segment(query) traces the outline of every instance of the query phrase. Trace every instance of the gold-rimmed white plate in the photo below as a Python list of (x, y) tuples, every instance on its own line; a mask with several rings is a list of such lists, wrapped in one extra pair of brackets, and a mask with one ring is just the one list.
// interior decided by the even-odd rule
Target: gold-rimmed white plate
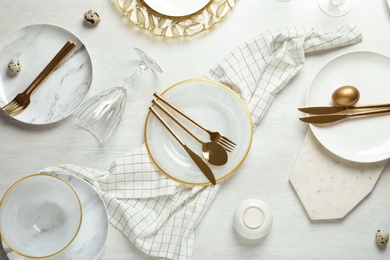
[(182, 16), (186, 16), (194, 13), (200, 10), (208, 4), (212, 0), (185, 0), (187, 1), (179, 0), (143, 0), (147, 5), (155, 11), (159, 13), (164, 15), (177, 17)]
[[(237, 144), (233, 152), (228, 153), (228, 162), (222, 166), (210, 166), (218, 182), (230, 176), (241, 165), (250, 149), (253, 134), (251, 118), (246, 106), (237, 94), (226, 86), (217, 82), (205, 79), (190, 79), (178, 83), (165, 90), (161, 95), (185, 112), (201, 124), (212, 131), (219, 131)], [(153, 115), (149, 113), (146, 119), (145, 126), (145, 141), (148, 152), (155, 165), (168, 177), (178, 182), (193, 185), (206, 185), (211, 183), (208, 180), (196, 166), (186, 152), (180, 145)], [(201, 145), (197, 142), (160, 111), (156, 109), (159, 113), (185, 143), (188, 146), (201, 156)], [(209, 141), (209, 135), (172, 111), (172, 113), (194, 133), (205, 141)]]

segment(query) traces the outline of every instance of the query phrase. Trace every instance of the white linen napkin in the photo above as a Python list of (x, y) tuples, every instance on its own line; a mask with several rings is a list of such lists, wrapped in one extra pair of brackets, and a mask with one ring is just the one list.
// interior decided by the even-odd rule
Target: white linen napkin
[[(172, 259), (190, 259), (193, 253), (196, 228), (211, 205), (221, 187), (221, 183), (214, 186), (189, 186), (177, 183), (169, 179), (154, 166), (149, 157), (145, 144), (121, 157), (117, 158), (107, 170), (101, 170), (66, 164), (45, 168), (40, 172), (59, 173), (63, 172), (77, 175), (87, 180), (99, 190), (108, 208), (110, 223), (120, 230), (141, 250), (150, 255)], [(305, 28), (286, 28), (267, 31), (237, 47), (206, 73), (205, 77), (226, 84), (239, 94), (248, 107), (252, 118), (254, 127), (258, 124), (276, 95), (302, 67), (305, 62), (305, 53), (355, 44), (362, 41), (362, 35), (356, 27), (346, 26), (336, 28), (322, 29), (318, 30)]]

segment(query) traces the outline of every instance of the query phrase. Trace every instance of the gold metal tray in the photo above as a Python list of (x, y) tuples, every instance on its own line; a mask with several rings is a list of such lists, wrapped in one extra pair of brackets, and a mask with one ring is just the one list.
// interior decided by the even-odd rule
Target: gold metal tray
[(119, 8), (125, 18), (137, 26), (149, 31), (154, 35), (159, 36), (171, 37), (169, 38), (191, 36), (210, 29), (213, 25), (221, 21), (232, 9), (234, 7), (237, 0), (212, 0), (201, 10), (191, 15), (179, 17), (174, 17), (163, 15), (151, 9), (141, 0), (113, 0), (114, 2)]

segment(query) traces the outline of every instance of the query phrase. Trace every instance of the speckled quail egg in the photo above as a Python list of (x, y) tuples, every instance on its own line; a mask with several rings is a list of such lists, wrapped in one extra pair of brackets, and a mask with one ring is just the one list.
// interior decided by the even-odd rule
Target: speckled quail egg
[(10, 60), (8, 64), (8, 71), (11, 73), (16, 75), (17, 74), (21, 71), (21, 67), (19, 59), (15, 58), (14, 58)]
[(85, 22), (86, 22), (91, 25), (96, 25), (101, 21), (100, 17), (97, 12), (96, 12), (92, 10), (89, 10), (84, 13), (84, 18)]
[(382, 229), (378, 229), (380, 230), (377, 230), (376, 235), (376, 241), (378, 245), (383, 246), (387, 244), (389, 240), (389, 232), (386, 231)]

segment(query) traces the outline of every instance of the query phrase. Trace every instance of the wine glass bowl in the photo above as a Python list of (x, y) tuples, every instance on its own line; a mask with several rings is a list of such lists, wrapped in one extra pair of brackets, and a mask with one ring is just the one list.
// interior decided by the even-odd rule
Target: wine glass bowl
[(138, 76), (148, 69), (151, 69), (152, 71), (162, 73), (162, 70), (158, 64), (151, 58), (141, 50), (135, 47), (134, 50), (138, 55), (140, 59), (137, 67), (130, 77), (124, 79), (124, 86), (110, 88), (92, 97), (83, 103), (80, 107), (74, 114), (82, 123), (82, 126), (89, 131), (102, 143), (106, 142), (115, 132), (121, 121), (123, 113), (127, 100), (127, 92), (129, 88), (133, 87)]
[(354, 4), (354, 0), (318, 0), (317, 3), (322, 12), (329, 16), (334, 17), (339, 17), (347, 14), (352, 8)]

